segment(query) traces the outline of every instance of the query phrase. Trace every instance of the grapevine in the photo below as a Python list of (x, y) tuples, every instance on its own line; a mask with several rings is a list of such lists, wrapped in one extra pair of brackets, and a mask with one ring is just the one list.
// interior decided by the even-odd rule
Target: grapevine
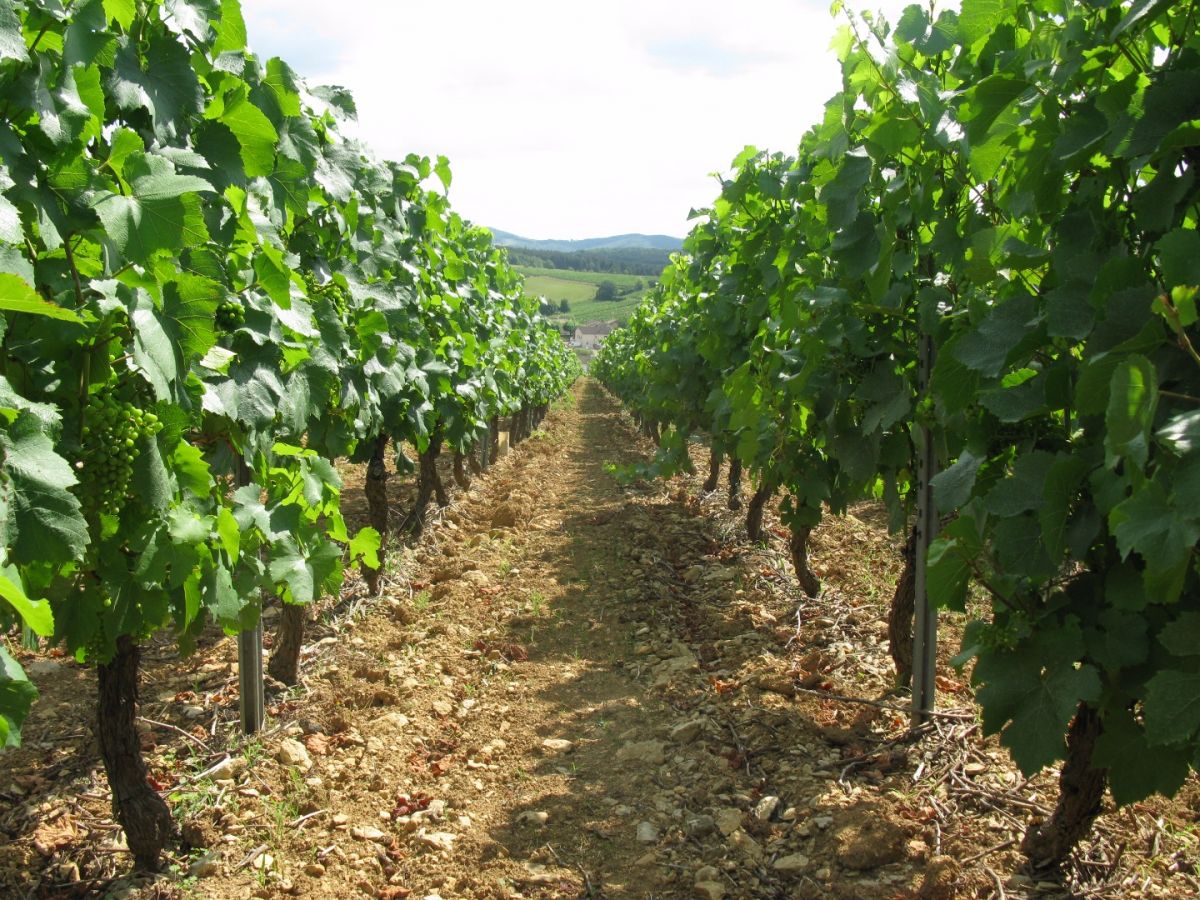
[[(347, 564), (377, 566), (381, 535), (369, 528), (352, 535), (340, 514), (336, 457), (368, 455), (380, 434), (428, 448), (436, 433), (464, 452), (483, 439), (489, 421), (547, 403), (568, 385), (578, 369), (486, 232), (465, 222), (449, 208), (450, 165), (443, 159), (381, 160), (343, 133), (354, 104), (345, 92), (311, 87), (283, 61), (252, 56), (237, 0), (191, 7), (165, 2), (46, 5), (17, 0), (0, 5), (0, 87), (5, 103), (4, 147), (0, 151), (0, 483), (7, 495), (1, 627), (20, 624), (101, 669), (101, 747), (135, 860), (153, 868), (170, 827), (166, 808), (148, 792), (134, 734), (138, 640), (169, 626), (186, 651), (208, 622), (235, 633), (253, 626), (266, 596), (304, 605), (339, 590)], [(0, 739), (15, 743), (35, 692), (10, 655), (0, 647)]]
[[(944, 471), (932, 481), (943, 527), (928, 556), (930, 600), (962, 612), (973, 584), (991, 600), (991, 610), (969, 625), (959, 663), (972, 666), (984, 722), (1028, 775), (1065, 758), (1060, 804), (1051, 820), (1030, 829), (1023, 848), (1037, 867), (1060, 863), (1095, 817), (1106, 781), (1118, 805), (1176, 791), (1200, 764), (1198, 539), (1191, 481), (1199, 460), (1193, 434), (1200, 375), (1195, 339), (1200, 210), (1194, 147), (1200, 41), (1191, 5), (1139, 2), (1099, 6), (965, 0), (960, 11), (910, 6), (895, 25), (849, 15), (834, 44), (842, 63), (843, 87), (790, 157), (747, 148), (658, 291), (597, 357), (595, 371), (636, 413), (665, 422), (664, 458), (705, 427), (766, 483), (786, 489), (795, 533), (858, 499), (882, 498), (899, 530), (910, 517), (919, 426), (929, 431)], [(918, 380), (920, 338), (932, 341), (937, 357), (928, 386)], [(691, 405), (676, 407), (662, 399), (680, 388)]]

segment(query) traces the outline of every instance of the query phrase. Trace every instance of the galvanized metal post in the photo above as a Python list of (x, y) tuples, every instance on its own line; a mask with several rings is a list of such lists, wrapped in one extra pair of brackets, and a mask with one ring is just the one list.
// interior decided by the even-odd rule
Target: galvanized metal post
[(264, 641), (261, 618), (254, 628), (239, 633), (238, 642), (239, 682), (241, 721), (244, 734), (253, 734), (260, 730), (263, 724), (265, 714), (262, 642)]
[[(915, 575), (915, 619), (913, 661), (911, 726), (915, 729), (930, 719), (929, 714), (936, 706), (937, 611), (931, 607), (927, 593), (927, 562), (929, 547), (938, 529), (938, 517), (934, 501), (932, 480), (937, 473), (937, 462), (932, 433), (925, 425), (916, 428), (918, 465), (918, 485)], [(919, 384), (921, 397), (927, 396), (935, 352), (932, 338), (926, 335), (921, 337), (919, 351)]]
[[(261, 616), (254, 628), (238, 633), (239, 694), (242, 729), (244, 734), (254, 734), (262, 728), (265, 716), (263, 661), (263, 632)], [(238, 456), (236, 479), (240, 487), (250, 484), (250, 474), (244, 460)]]

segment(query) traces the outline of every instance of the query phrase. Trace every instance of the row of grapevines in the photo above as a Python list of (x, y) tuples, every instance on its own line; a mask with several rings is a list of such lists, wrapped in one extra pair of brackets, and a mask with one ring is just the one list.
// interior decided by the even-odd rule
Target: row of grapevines
[[(380, 434), (426, 447), (434, 434), (467, 452), (492, 418), (550, 402), (574, 378), (575, 364), (486, 233), (462, 220), (445, 201), (451, 175), (445, 159), (383, 162), (342, 132), (354, 102), (341, 88), (311, 88), (280, 59), (261, 60), (249, 52), (238, 0), (0, 0), (0, 524), (0, 629), (17, 624), (101, 666), (101, 747), (131, 848), (139, 863), (153, 865), (171, 823), (165, 807), (146, 784), (133, 727), (138, 641), (169, 625), (186, 648), (208, 620), (236, 632), (256, 623), (264, 596), (302, 605), (338, 589), (347, 559), (376, 566), (380, 536), (368, 528), (351, 536), (339, 511), (338, 455), (364, 455)], [(0, 646), (0, 743), (14, 743), (35, 693), (11, 655)]]
[[(969, 626), (960, 662), (971, 660), (986, 731), (997, 732), (1026, 774), (1066, 757), (1061, 804), (1052, 820), (1029, 832), (1024, 848), (1036, 864), (1059, 861), (1091, 824), (1107, 782), (1120, 805), (1160, 791), (1171, 796), (1200, 764), (1200, 522), (1192, 493), (1200, 477), (1200, 356), (1194, 344), (1199, 261), (1200, 44), (1195, 4), (1145, 0), (1076, 4), (1051, 0), (964, 0), (960, 12), (910, 6), (893, 29), (880, 19), (852, 17), (836, 39), (844, 85), (792, 156), (747, 151), (647, 304), (601, 352), (594, 369), (633, 408), (667, 426), (662, 460), (669, 466), (696, 430), (733, 449), (764, 485), (786, 488), (785, 516), (800, 530), (861, 497), (886, 499), (898, 528), (910, 511), (917, 445), (926, 427), (945, 469), (933, 484), (943, 527), (928, 556), (930, 600), (962, 612), (972, 583), (990, 597), (990, 609)], [(931, 338), (938, 356), (927, 388), (918, 379), (921, 337)]]

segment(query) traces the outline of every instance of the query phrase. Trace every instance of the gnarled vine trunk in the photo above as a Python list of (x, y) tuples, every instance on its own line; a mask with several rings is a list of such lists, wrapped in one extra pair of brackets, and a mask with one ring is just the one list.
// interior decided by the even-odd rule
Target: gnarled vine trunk
[(736, 456), (731, 459), (728, 480), (728, 508), (735, 511), (740, 509), (742, 505), (741, 490), (741, 483), (743, 471), (742, 461)]
[(428, 448), (418, 455), (418, 488), (413, 507), (406, 520), (405, 529), (414, 536), (420, 535), (425, 527), (428, 507), (434, 497), (435, 493), (439, 494), (439, 504), (445, 492), (438, 475), (436, 465), (441, 450), (442, 438), (439, 430), (432, 436)]
[(888, 629), (890, 652), (896, 671), (896, 682), (898, 686), (907, 686), (911, 683), (913, 659), (913, 635), (916, 600), (916, 551), (917, 529), (914, 525), (906, 540), (903, 552), (904, 566), (897, 584), (889, 612)]
[(450, 505), (449, 495), (437, 469), (437, 459), (441, 456), (442, 440), (439, 434), (435, 443), (436, 451), (432, 456), (432, 461), (429, 467), (429, 476), (432, 480), (434, 491), (434, 495), (438, 508), (444, 508)]
[(709, 475), (702, 487), (703, 491), (710, 493), (718, 489), (721, 470), (724, 454), (716, 445), (713, 445), (710, 452)]
[(491, 428), (489, 424), (485, 430), (485, 432), (478, 445), (479, 463), (481, 471), (485, 472), (489, 470), (494, 460), (492, 453)]
[(808, 563), (808, 541), (811, 530), (811, 526), (792, 526), (789, 545), (795, 573), (801, 589), (810, 597), (815, 597), (819, 594), (821, 585), (819, 579), (812, 573)]
[(470, 473), (474, 476), (481, 476), (486, 468), (483, 461), (486, 443), (482, 441), (478, 441), (472, 448), (470, 453), (467, 456), (467, 463)]
[(157, 871), (161, 852), (166, 845), (173, 831), (173, 822), (168, 806), (148, 782), (148, 771), (142, 756), (136, 722), (139, 692), (138, 679), (140, 648), (128, 635), (117, 639), (117, 652), (111, 661), (97, 666), (99, 687), (97, 707), (97, 730), (102, 758), (112, 793), (115, 816), (125, 830), (128, 846), (139, 868)]
[(453, 461), (453, 475), (455, 482), (459, 488), (465, 491), (470, 489), (471, 485), (471, 479), (465, 469), (465, 462), (467, 458), (465, 454), (455, 451)]
[(756, 543), (761, 541), (763, 532), (762, 524), (765, 507), (775, 492), (775, 486), (765, 481), (753, 494), (748, 506), (746, 526), (749, 540)]
[(499, 459), (500, 453), (500, 423), (499, 416), (494, 416), (490, 419), (489, 426), (489, 451), (488, 453), (489, 465), (493, 464)]
[(1092, 762), (1095, 747), (1103, 730), (1099, 714), (1085, 703), (1081, 702), (1067, 734), (1067, 756), (1059, 778), (1060, 791), (1055, 811), (1049, 820), (1028, 830), (1020, 847), (1036, 871), (1057, 868), (1067, 857), (1078, 842), (1087, 835), (1100, 812), (1107, 781), (1107, 770), (1094, 768)]
[(382, 573), (384, 568), (389, 530), (389, 503), (387, 493), (387, 485), (388, 473), (386, 463), (386, 450), (389, 439), (387, 435), (380, 435), (376, 438), (367, 470), (364, 487), (368, 508), (369, 524), (380, 533), (379, 569), (371, 569), (364, 565), (364, 573), (369, 592), (375, 596), (380, 592)]
[(288, 686), (293, 686), (299, 682), (298, 670), (300, 654), (304, 637), (306, 608), (300, 604), (283, 603), (267, 668), (267, 672), (271, 677)]

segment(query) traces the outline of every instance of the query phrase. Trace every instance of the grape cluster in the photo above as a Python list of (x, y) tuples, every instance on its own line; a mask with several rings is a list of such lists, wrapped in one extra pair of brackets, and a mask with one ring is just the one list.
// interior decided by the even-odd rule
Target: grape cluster
[(303, 276), (307, 287), (309, 298), (316, 299), (322, 297), (327, 298), (332, 304), (340, 316), (345, 316), (349, 306), (350, 295), (348, 289), (333, 279), (322, 284), (318, 283), (312, 272), (306, 272)]
[(153, 438), (163, 428), (157, 416), (108, 393), (90, 396), (84, 412), (82, 431), (82, 458), (77, 464), (85, 506), (91, 512), (114, 514), (119, 512), (126, 498), (134, 464), (139, 454), (139, 437)]
[(219, 330), (226, 332), (231, 332), (245, 323), (245, 306), (237, 300), (226, 300), (219, 305), (216, 312), (216, 324)]

